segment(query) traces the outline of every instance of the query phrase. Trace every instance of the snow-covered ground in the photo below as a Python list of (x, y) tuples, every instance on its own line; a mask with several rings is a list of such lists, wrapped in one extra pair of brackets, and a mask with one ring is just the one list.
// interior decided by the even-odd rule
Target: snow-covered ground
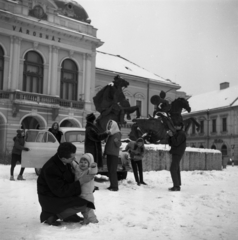
[[(99, 224), (90, 224), (86, 226), (82, 226), (78, 223), (65, 223), (59, 227), (48, 226), (40, 223), (39, 218), (41, 209), (38, 203), (38, 199), (36, 189), (36, 176), (33, 169), (26, 169), (24, 176), (27, 181), (9, 181), (9, 174), (10, 166), (0, 165), (0, 240), (68, 240), (72, 239), (83, 240), (154, 240), (158, 239), (163, 240), (192, 240), (196, 239), (207, 240), (238, 240), (238, 167), (229, 166), (222, 171), (198, 171), (182, 172), (182, 192), (170, 192), (166, 189), (172, 185), (169, 171), (147, 172), (144, 173), (144, 178), (149, 186), (139, 186), (135, 185), (132, 173), (128, 173), (128, 178), (120, 183), (118, 192), (111, 192), (106, 189), (109, 185), (107, 181), (96, 183), (100, 190), (95, 192), (96, 206), (96, 214), (99, 220)], [(19, 171), (20, 167), (18, 164), (15, 170), (15, 176)]]

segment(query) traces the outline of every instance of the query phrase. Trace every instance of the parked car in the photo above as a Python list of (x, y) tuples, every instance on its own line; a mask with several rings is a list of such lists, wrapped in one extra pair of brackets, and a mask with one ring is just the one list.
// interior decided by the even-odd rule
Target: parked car
[[(36, 175), (39, 175), (41, 169), (45, 163), (47, 161), (56, 153), (59, 143), (51, 132), (44, 130), (31, 129), (26, 131), (25, 140), (25, 147), (29, 147), (30, 151), (22, 151), (22, 166), (29, 168), (35, 168)], [(61, 143), (66, 142), (71, 142), (77, 147), (76, 158), (78, 162), (80, 158), (84, 153), (84, 149), (85, 129), (83, 128), (65, 127), (60, 128), (63, 134), (61, 139)], [(117, 171), (118, 175), (118, 179), (125, 179), (127, 175), (127, 172), (130, 168), (128, 160), (128, 154), (120, 151), (119, 162)], [(99, 168), (99, 174), (108, 176), (108, 171), (105, 158), (103, 158), (103, 168)], [(104, 143), (103, 146), (104, 149)]]

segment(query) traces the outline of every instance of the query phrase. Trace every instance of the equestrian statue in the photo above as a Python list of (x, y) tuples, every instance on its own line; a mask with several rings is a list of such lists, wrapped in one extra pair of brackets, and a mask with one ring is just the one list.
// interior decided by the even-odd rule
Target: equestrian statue
[(105, 131), (107, 123), (110, 119), (116, 121), (120, 126), (126, 123), (124, 118), (126, 114), (127, 120), (131, 120), (130, 114), (136, 112), (136, 118), (140, 118), (140, 111), (138, 106), (130, 106), (129, 102), (126, 98), (124, 94), (123, 90), (129, 86), (129, 83), (119, 75), (117, 75), (112, 82), (102, 88), (96, 95), (93, 99), (94, 104), (96, 109), (100, 114), (96, 121), (97, 126), (101, 132)]
[(189, 112), (192, 111), (187, 100), (183, 98), (178, 98), (174, 100), (174, 101), (170, 103), (165, 99), (166, 95), (165, 91), (161, 91), (160, 95), (155, 95), (151, 97), (150, 101), (155, 107), (155, 111), (153, 112), (153, 116), (150, 115), (148, 119), (134, 119), (133, 121), (134, 123), (131, 128), (131, 132), (129, 134), (129, 139), (134, 140), (142, 136), (147, 143), (160, 144), (167, 144), (168, 137), (167, 132), (169, 130), (175, 132), (174, 124), (175, 125), (182, 122), (184, 126), (186, 133), (192, 123), (195, 125), (198, 132), (200, 126), (198, 122), (194, 118), (190, 118), (185, 120), (184, 121), (181, 113), (183, 109)]

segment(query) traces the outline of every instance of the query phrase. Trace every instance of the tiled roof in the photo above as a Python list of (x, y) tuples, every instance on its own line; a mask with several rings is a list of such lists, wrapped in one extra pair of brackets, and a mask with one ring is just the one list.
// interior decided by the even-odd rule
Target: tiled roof
[(238, 85), (235, 86), (226, 88), (226, 89), (209, 92), (197, 95), (195, 95), (188, 99), (191, 109), (192, 107), (192, 112), (205, 111), (209, 109), (214, 109), (227, 107), (232, 106), (238, 106)]
[(97, 51), (96, 60), (96, 67), (97, 69), (101, 69), (107, 71), (111, 71), (116, 73), (129, 75), (139, 77), (156, 81), (175, 86), (176, 88), (180, 88), (180, 85), (177, 84), (171, 81), (172, 80), (165, 79), (155, 74), (148, 71), (134, 63), (118, 55), (109, 54), (104, 52)]

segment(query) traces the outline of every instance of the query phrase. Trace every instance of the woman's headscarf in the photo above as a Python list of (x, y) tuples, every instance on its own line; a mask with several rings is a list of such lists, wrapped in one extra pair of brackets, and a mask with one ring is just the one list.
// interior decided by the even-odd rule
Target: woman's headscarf
[(107, 124), (106, 129), (110, 131), (111, 133), (111, 135), (113, 135), (118, 132), (120, 132), (119, 126), (118, 126), (117, 122), (113, 121), (114, 120), (109, 120)]

